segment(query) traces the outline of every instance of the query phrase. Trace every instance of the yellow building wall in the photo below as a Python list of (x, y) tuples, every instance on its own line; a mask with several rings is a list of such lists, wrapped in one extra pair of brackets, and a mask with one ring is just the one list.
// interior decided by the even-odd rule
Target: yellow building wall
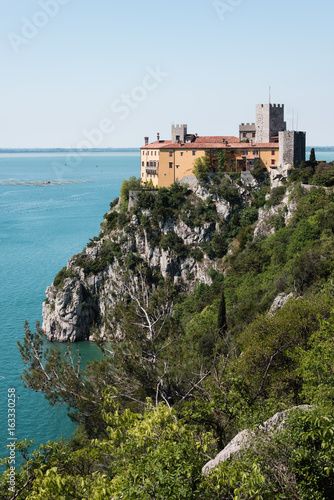
[[(141, 172), (140, 176), (141, 180), (141, 184), (143, 185), (151, 180), (152, 180), (154, 187), (158, 187), (158, 181), (159, 161), (160, 153), (159, 149), (142, 149), (141, 152), (140, 165), (141, 163)], [(150, 164), (150, 162), (156, 162), (156, 175), (149, 174), (148, 175), (146, 171), (147, 163)], [(155, 168), (151, 166), (150, 169), (152, 170)]]
[[(184, 176), (193, 175), (194, 161), (198, 158), (205, 156), (205, 150), (198, 150), (184, 149), (182, 150), (176, 149), (167, 150), (160, 150), (158, 183), (159, 187), (168, 187), (175, 182), (181, 180)], [(170, 151), (172, 152), (172, 156), (169, 155)], [(172, 168), (168, 165), (172, 163)], [(193, 155), (193, 150), (196, 153)]]
[[(271, 167), (276, 167), (277, 164), (279, 160), (279, 148), (277, 147), (278, 148), (264, 149), (260, 149), (259, 152), (260, 158), (263, 164), (266, 168), (269, 171)], [(275, 160), (275, 164), (273, 166), (272, 164), (272, 160)], [(276, 151), (274, 155), (273, 156), (272, 151)]]

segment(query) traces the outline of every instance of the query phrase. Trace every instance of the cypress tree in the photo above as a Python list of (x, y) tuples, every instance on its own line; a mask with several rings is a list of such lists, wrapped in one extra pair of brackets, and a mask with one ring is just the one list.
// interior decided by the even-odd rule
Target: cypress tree
[(312, 147), (310, 154), (310, 156), (309, 161), (314, 164), (315, 163), (316, 163), (315, 149), (313, 148)]
[(219, 335), (223, 337), (227, 330), (226, 306), (225, 300), (224, 287), (225, 286), (222, 286), (221, 298), (220, 301), (218, 310), (217, 327)]

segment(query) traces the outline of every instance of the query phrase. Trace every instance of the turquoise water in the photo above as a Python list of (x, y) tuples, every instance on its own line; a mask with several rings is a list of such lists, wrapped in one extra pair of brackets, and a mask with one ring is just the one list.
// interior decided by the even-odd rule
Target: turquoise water
[[(0, 456), (7, 455), (6, 445), (8, 436), (7, 417), (7, 390), (14, 387), (19, 398), (16, 404), (16, 438), (21, 439), (35, 439), (35, 445), (70, 435), (76, 427), (67, 416), (65, 407), (51, 407), (43, 397), (24, 388), (20, 378), (23, 366), (17, 347), (17, 341), (23, 339), (24, 333), (23, 325), (26, 319), (33, 330), (36, 320), (42, 320), (42, 303), (45, 298), (45, 289), (52, 282), (55, 275), (67, 262), (72, 255), (81, 251), (89, 240), (99, 233), (100, 225), (111, 201), (118, 196), (122, 180), (134, 175), (139, 177), (140, 153), (109, 153), (111, 154), (84, 155), (72, 159), (57, 155), (0, 155), (0, 285), (1, 289), (0, 308), (0, 345), (1, 349), (0, 376)], [(88, 342), (76, 344), (75, 348), (79, 347), (84, 361), (95, 357), (98, 353), (96, 346)], [(52, 181), (72, 181), (76, 183), (54, 185)], [(51, 182), (44, 185), (28, 184), (39, 181)]]

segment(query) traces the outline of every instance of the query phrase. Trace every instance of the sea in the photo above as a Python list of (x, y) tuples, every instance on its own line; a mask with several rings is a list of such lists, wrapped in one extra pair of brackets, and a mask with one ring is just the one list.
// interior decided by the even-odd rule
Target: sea
[[(91, 238), (98, 235), (103, 216), (109, 209), (111, 201), (118, 196), (122, 181), (132, 176), (140, 177), (140, 154), (136, 152), (116, 153), (45, 154), (0, 153), (0, 285), (1, 289), (0, 306), (0, 457), (9, 456), (8, 444), (12, 439), (34, 441), (34, 447), (51, 440), (70, 437), (77, 426), (68, 418), (66, 406), (51, 407), (41, 394), (26, 389), (21, 380), (24, 367), (16, 344), (24, 339), (24, 324), (26, 319), (33, 331), (36, 321), (42, 321), (42, 304), (45, 298), (46, 287), (50, 285), (58, 271), (65, 266), (71, 256), (82, 251)], [(78, 342), (72, 347), (80, 352), (84, 363), (97, 357), (101, 354), (95, 344), (87, 342)], [(334, 152), (316, 152), (317, 160), (334, 161)], [(8, 408), (15, 410), (15, 422), (8, 420)], [(13, 394), (15, 389), (15, 409), (8, 394)], [(63, 350), (65, 345), (57, 345)]]
[[(103, 215), (110, 210), (110, 204), (119, 194), (122, 181), (132, 176), (140, 177), (140, 153), (131, 153), (57, 154), (0, 154), (0, 285), (1, 289), (0, 304), (0, 457), (8, 456), (9, 451), (6, 447), (10, 438), (33, 440), (35, 447), (48, 441), (71, 436), (76, 426), (68, 417), (66, 406), (52, 407), (42, 395), (24, 388), (21, 378), (24, 367), (16, 344), (24, 339), (24, 322), (28, 320), (31, 330), (35, 329), (36, 321), (42, 321), (42, 304), (45, 298), (46, 287), (50, 285), (58, 271), (65, 266), (72, 255), (81, 252), (90, 239), (99, 234)], [(79, 348), (84, 363), (100, 355), (99, 349), (91, 342), (80, 342), (73, 346), (76, 352)], [(8, 422), (8, 407), (13, 408), (13, 402), (7, 400), (15, 388), (15, 421)], [(64, 349), (63, 343), (59, 348)]]

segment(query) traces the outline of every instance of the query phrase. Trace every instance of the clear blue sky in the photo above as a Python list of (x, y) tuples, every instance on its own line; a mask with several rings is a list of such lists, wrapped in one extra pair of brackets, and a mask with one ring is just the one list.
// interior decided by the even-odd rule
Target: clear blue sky
[[(329, 0), (279, 0), (220, 0), (186, 0), (153, 1), (123, 0), (1, 0), (2, 11), (0, 22), (1, 89), (0, 110), (0, 147), (77, 147), (84, 139), (87, 131), (90, 143), (107, 147), (136, 147), (143, 144), (143, 137), (147, 135), (153, 140), (159, 131), (162, 138), (170, 138), (170, 123), (187, 123), (189, 131), (203, 135), (237, 135), (239, 122), (255, 121), (255, 103), (268, 102), (268, 86), (272, 86), (272, 102), (285, 103), (288, 126), (292, 127), (293, 109), (298, 129), (307, 131), (307, 144), (312, 145), (334, 145), (333, 122), (334, 40), (333, 35), (334, 3)], [(102, 126), (103, 131), (93, 136), (89, 132)], [(152, 76), (158, 70), (160, 76)]]

